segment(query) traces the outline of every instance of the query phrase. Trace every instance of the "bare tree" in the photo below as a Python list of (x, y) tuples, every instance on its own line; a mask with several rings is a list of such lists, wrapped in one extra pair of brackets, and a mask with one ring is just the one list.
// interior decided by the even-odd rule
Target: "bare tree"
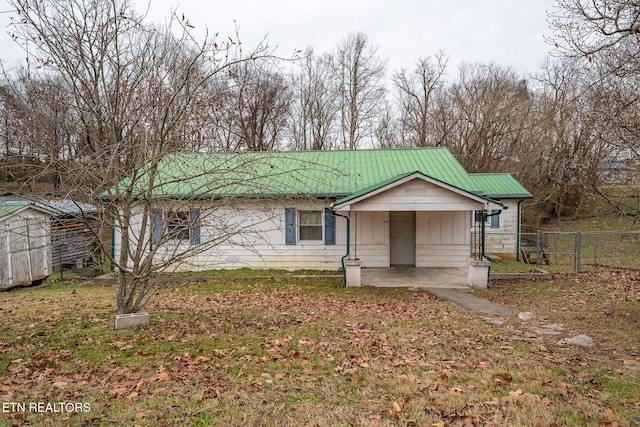
[[(186, 258), (187, 254), (200, 251), (239, 231), (231, 226), (202, 244), (185, 247), (178, 245), (170, 256), (158, 257), (158, 248), (163, 242), (152, 237), (158, 229), (152, 220), (157, 211), (158, 201), (171, 185), (185, 179), (185, 166), (173, 165), (168, 176), (160, 163), (169, 155), (191, 146), (185, 136), (197, 134), (198, 119), (208, 102), (207, 96), (215, 76), (237, 64), (247, 60), (256, 60), (268, 53), (264, 45), (249, 55), (241, 56), (236, 42), (205, 39), (198, 43), (191, 35), (189, 21), (173, 19), (168, 27), (147, 26), (126, 0), (76, 0), (50, 3), (37, 0), (9, 0), (18, 16), (14, 24), (18, 41), (30, 45), (30, 63), (40, 65), (29, 72), (53, 76), (60, 81), (68, 93), (68, 101), (78, 126), (77, 152), (74, 158), (56, 162), (64, 179), (61, 184), (69, 198), (99, 204), (104, 214), (103, 223), (111, 223), (120, 233), (117, 256), (111, 258), (118, 278), (117, 298), (119, 314), (139, 311), (157, 291), (156, 275)], [(170, 237), (189, 229), (201, 219), (178, 217), (162, 226)], [(190, 176), (205, 176), (196, 165), (190, 165)], [(192, 190), (196, 193), (207, 185), (199, 182)], [(233, 176), (225, 182), (217, 182), (218, 187), (228, 185)], [(210, 168), (205, 172), (219, 180)], [(224, 168), (220, 163), (206, 166)]]
[(393, 106), (389, 102), (385, 102), (376, 127), (375, 132), (376, 147), (384, 149), (406, 147), (410, 147), (405, 136), (409, 131), (404, 129), (403, 126), (404, 122), (397, 119)]
[(357, 149), (364, 140), (372, 138), (375, 130), (375, 123), (380, 113), (380, 106), (386, 92), (382, 82), (386, 69), (386, 63), (378, 58), (377, 49), (369, 44), (368, 37), (363, 33), (351, 33), (338, 44), (334, 57), (334, 71), (337, 87), (337, 93), (340, 105), (340, 115), (342, 134), (342, 149)]
[(0, 152), (2, 168), (0, 174), (0, 181), (6, 181), (15, 180), (17, 177), (15, 173), (14, 166), (19, 163), (18, 159), (22, 154), (22, 144), (20, 143), (19, 128), (18, 124), (22, 117), (21, 105), (15, 94), (10, 82), (5, 82), (0, 87), (0, 109), (2, 117), (0, 136), (2, 145)]
[(525, 133), (528, 129), (527, 120), (531, 106), (530, 96), (526, 81), (509, 69), (500, 67), (494, 64), (488, 65), (478, 64), (474, 65), (464, 64), (460, 70), (459, 82), (450, 87), (447, 97), (449, 110), (445, 113), (454, 118), (449, 136), (445, 144), (467, 170), (474, 172), (487, 172), (503, 170), (516, 163), (530, 142)]
[(634, 0), (615, 0), (607, 1), (585, 0), (559, 0), (557, 5), (550, 15), (551, 28), (555, 31), (550, 40), (562, 54), (572, 57), (585, 58), (591, 62), (600, 62), (607, 65), (609, 71), (621, 76), (640, 73), (640, 59), (638, 59), (638, 34), (640, 30), (640, 3)]
[(276, 149), (282, 146), (283, 133), (287, 126), (291, 101), (290, 89), (286, 80), (280, 71), (267, 68), (263, 63), (261, 67), (255, 62), (244, 62), (228, 68), (228, 79), (216, 87), (216, 92), (224, 104), (218, 103), (217, 107), (223, 110), (215, 113), (218, 120), (216, 125), (224, 129), (228, 129), (226, 147), (235, 151), (268, 151)]
[(404, 124), (403, 128), (408, 132), (406, 138), (411, 146), (419, 147), (436, 146), (440, 141), (436, 137), (437, 133), (434, 129), (435, 120), (436, 100), (437, 93), (442, 89), (448, 59), (442, 51), (432, 58), (428, 57), (419, 58), (415, 68), (410, 74), (404, 69), (394, 74), (393, 81), (397, 91), (400, 110), (400, 119)]
[[(632, 0), (614, 0), (605, 2), (580, 0), (560, 0), (550, 16), (551, 25), (555, 32), (550, 40), (556, 47), (556, 52), (564, 57), (581, 61), (580, 78), (587, 83), (577, 98), (580, 104), (589, 98), (592, 109), (585, 119), (594, 121), (600, 125), (597, 135), (599, 151), (614, 162), (625, 167), (637, 167), (640, 156), (640, 128), (639, 124), (640, 104), (638, 100), (637, 88), (640, 81), (640, 43), (638, 37), (640, 30), (640, 3)], [(617, 213), (640, 221), (640, 209), (628, 201), (638, 196), (638, 191), (627, 185), (626, 189), (636, 192), (623, 199), (615, 196), (616, 190), (612, 194), (600, 181), (586, 180), (580, 184), (591, 193), (599, 195)], [(607, 175), (606, 168), (601, 167), (597, 176)]]
[(336, 120), (338, 113), (338, 106), (336, 99), (335, 87), (332, 83), (331, 65), (333, 60), (328, 53), (317, 57), (312, 49), (308, 49), (300, 62), (300, 72), (292, 76), (292, 89), (293, 93), (291, 131), (294, 148), (300, 150), (319, 150), (336, 148), (334, 142), (336, 138)]

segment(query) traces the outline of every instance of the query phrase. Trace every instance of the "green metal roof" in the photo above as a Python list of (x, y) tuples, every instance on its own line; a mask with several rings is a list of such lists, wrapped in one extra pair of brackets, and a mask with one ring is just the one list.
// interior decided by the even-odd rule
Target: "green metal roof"
[(0, 219), (10, 216), (19, 212), (27, 208), (28, 204), (25, 202), (16, 202), (6, 203), (0, 202)]
[(47, 207), (36, 201), (32, 201), (21, 197), (0, 197), (0, 220), (20, 212), (28, 208), (31, 208), (48, 214), (52, 213), (51, 209)]
[[(418, 172), (455, 187), (479, 195), (486, 194), (481, 181), (469, 175), (446, 148), (423, 148), (419, 149), (328, 151), (238, 153), (179, 153), (166, 156), (157, 164), (157, 177), (152, 192), (153, 197), (263, 197), (267, 196), (282, 197), (343, 197), (414, 172)], [(130, 181), (124, 179), (119, 188), (104, 193), (103, 197), (116, 196)], [(151, 175), (153, 164), (145, 170), (138, 171), (143, 177)], [(142, 193), (145, 179), (138, 179), (137, 190)]]
[(487, 196), (496, 199), (528, 199), (533, 197), (513, 176), (507, 173), (486, 173), (482, 174), (469, 174), (471, 177), (483, 191)]

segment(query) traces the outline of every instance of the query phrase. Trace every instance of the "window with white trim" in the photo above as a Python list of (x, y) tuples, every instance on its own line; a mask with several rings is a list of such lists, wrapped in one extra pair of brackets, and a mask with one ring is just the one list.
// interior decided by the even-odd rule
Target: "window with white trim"
[(322, 211), (318, 210), (301, 210), (299, 213), (299, 241), (322, 241)]
[(324, 237), (324, 245), (336, 245), (336, 218), (333, 212), (330, 208), (324, 208), (324, 210), (298, 210), (295, 208), (285, 208), (285, 237), (285, 243), (288, 245), (295, 245), (299, 242), (322, 242)]

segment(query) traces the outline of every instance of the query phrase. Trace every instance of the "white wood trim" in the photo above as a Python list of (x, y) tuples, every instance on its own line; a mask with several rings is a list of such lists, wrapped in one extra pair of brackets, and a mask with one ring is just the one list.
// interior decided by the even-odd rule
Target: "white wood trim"
[[(400, 179), (347, 202), (339, 205), (334, 209), (337, 211), (348, 211), (352, 210), (373, 211), (406, 210), (408, 211), (453, 210), (461, 210), (504, 209), (502, 205), (485, 198), (434, 179), (423, 174), (417, 172)], [(363, 202), (403, 185), (414, 180), (420, 180), (453, 193), (466, 199), (468, 202), (456, 209), (446, 208), (440, 208), (435, 204), (422, 201), (422, 203), (415, 203), (416, 199), (428, 197), (426, 194), (410, 194), (406, 195), (406, 203), (396, 205), (391, 208), (384, 204), (364, 206)]]

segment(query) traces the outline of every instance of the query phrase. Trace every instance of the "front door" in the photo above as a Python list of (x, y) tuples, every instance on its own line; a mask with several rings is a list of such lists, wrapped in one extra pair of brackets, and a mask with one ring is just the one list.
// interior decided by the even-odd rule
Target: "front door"
[(389, 212), (389, 219), (390, 245), (390, 262), (391, 266), (415, 266), (416, 254), (416, 240), (415, 217), (415, 212)]

